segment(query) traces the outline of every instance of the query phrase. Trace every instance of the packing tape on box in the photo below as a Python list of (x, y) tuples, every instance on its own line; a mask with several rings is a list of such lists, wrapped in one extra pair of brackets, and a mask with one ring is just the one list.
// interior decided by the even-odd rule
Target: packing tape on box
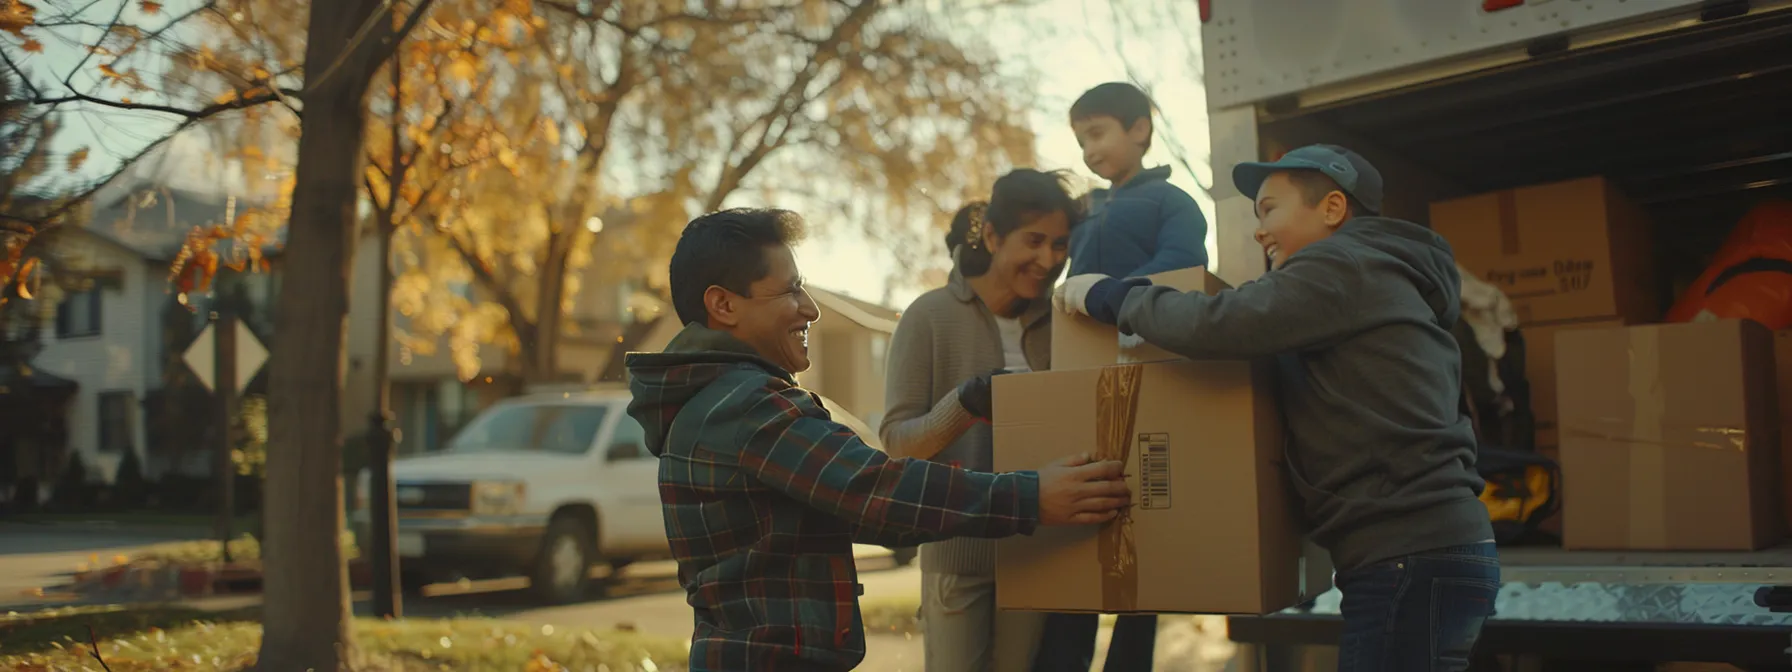
[(1628, 479), (1628, 506), (1627, 537), (1632, 548), (1663, 548), (1668, 542), (1666, 499), (1668, 480), (1664, 441), (1664, 424), (1667, 408), (1661, 376), (1659, 329), (1630, 329), (1628, 348), (1629, 372), (1628, 378), (1632, 415)]
[[(1096, 459), (1128, 462), (1139, 403), (1143, 366), (1135, 365), (1103, 367), (1098, 378), (1096, 415), (1097, 423)], [(1102, 566), (1103, 610), (1111, 612), (1136, 612), (1138, 585), (1136, 546), (1130, 508), (1122, 511), (1117, 519), (1104, 526), (1099, 535), (1099, 553)]]
[(1512, 190), (1506, 190), (1498, 193), (1496, 197), (1498, 217), (1501, 237), (1501, 253), (1508, 256), (1518, 254), (1521, 250), (1516, 200), (1516, 192)]

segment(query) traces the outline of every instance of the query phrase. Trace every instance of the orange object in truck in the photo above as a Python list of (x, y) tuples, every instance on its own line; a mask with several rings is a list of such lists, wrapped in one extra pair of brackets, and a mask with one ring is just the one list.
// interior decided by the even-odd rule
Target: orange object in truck
[(1792, 328), (1792, 201), (1770, 201), (1753, 208), (1739, 223), (1719, 250), (1715, 260), (1666, 315), (1668, 322), (1690, 322), (1702, 319), (1751, 319), (1775, 330)]

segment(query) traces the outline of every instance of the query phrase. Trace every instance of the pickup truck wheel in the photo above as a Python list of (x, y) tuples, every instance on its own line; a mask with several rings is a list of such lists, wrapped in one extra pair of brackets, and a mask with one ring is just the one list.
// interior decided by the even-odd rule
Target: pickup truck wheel
[(545, 534), (531, 577), (531, 589), (542, 599), (552, 604), (568, 604), (584, 599), (590, 586), (590, 571), (594, 557), (595, 535), (584, 523), (574, 518), (558, 518), (550, 524)]

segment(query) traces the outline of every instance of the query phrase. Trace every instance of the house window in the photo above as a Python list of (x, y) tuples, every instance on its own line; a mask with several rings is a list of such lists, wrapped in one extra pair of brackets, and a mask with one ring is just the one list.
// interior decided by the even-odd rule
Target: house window
[(133, 393), (126, 391), (103, 392), (98, 395), (99, 417), (99, 449), (102, 453), (121, 454), (133, 449), (133, 414), (135, 399)]
[(89, 290), (68, 295), (57, 307), (56, 320), (57, 338), (69, 338), (97, 336), (101, 333), (101, 290), (96, 287)]

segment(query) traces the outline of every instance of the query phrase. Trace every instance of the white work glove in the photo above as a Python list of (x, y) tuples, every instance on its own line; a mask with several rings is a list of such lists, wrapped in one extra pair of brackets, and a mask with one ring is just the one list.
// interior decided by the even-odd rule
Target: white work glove
[(1057, 310), (1066, 314), (1087, 315), (1086, 300), (1088, 292), (1097, 283), (1110, 277), (1102, 274), (1090, 273), (1070, 277), (1060, 286), (1054, 296), (1054, 305)]

